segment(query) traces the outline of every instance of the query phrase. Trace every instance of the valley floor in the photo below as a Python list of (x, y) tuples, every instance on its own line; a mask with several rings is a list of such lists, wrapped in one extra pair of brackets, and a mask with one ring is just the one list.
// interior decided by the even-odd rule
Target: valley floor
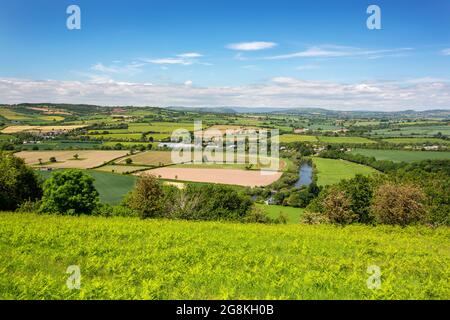
[[(158, 220), (141, 220), (133, 218), (70, 217), (28, 214), (0, 213), (0, 299), (450, 299), (450, 229), (446, 227), (434, 229), (422, 226), (405, 228), (385, 226), (374, 227), (357, 225), (342, 227), (323, 225), (264, 225), (217, 222), (197, 222)], [(81, 273), (81, 290), (70, 290), (65, 286), (69, 275), (66, 271), (70, 265), (79, 265)], [(380, 289), (368, 289), (367, 282), (371, 276), (367, 271), (369, 266), (379, 266), (381, 273)]]

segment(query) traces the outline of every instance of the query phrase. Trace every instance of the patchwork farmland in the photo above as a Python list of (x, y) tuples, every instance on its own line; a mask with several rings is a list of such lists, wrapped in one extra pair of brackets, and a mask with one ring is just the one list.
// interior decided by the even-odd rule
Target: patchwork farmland
[[(89, 217), (83, 213), (72, 216), (43, 214), (40, 201), (15, 208), (22, 213), (0, 213), (0, 227), (4, 239), (0, 257), (8, 266), (8, 272), (0, 272), (0, 298), (21, 298), (174, 298), (178, 297), (243, 298), (327, 298), (331, 297), (383, 299), (387, 297), (412, 298), (449, 298), (446, 270), (437, 270), (437, 259), (447, 259), (444, 238), (449, 236), (445, 220), (446, 183), (445, 162), (449, 160), (448, 139), (445, 135), (383, 136), (371, 133), (391, 123), (377, 119), (360, 118), (340, 119), (320, 118), (316, 113), (308, 115), (252, 114), (215, 114), (151, 108), (96, 108), (94, 112), (78, 107), (65, 109), (60, 106), (38, 107), (5, 107), (0, 110), (13, 121), (0, 116), (2, 156), (11, 154), (22, 159), (46, 181), (60, 174), (70, 175), (74, 169), (93, 179), (93, 187), (98, 193), (98, 202)], [(427, 223), (434, 223), (437, 227), (417, 226), (386, 226), (376, 220), (370, 222), (331, 220), (327, 205), (345, 216), (353, 206), (353, 195), (370, 215), (372, 201), (364, 191), (367, 183), (377, 192), (378, 184), (396, 180), (396, 169), (410, 171), (409, 165), (420, 168), (395, 186), (396, 190), (421, 190), (427, 202)], [(256, 156), (242, 155), (235, 145), (231, 147), (234, 162), (228, 162), (219, 142), (205, 134), (202, 146), (201, 163), (195, 163), (188, 157), (180, 162), (173, 160), (170, 140), (173, 130), (186, 129), (194, 137), (194, 120), (202, 120), (203, 129), (212, 128), (223, 132), (228, 129), (243, 137), (249, 132), (280, 129), (279, 167), (266, 173), (267, 165), (254, 162)], [(202, 273), (209, 268), (203, 261), (190, 259), (218, 240), (227, 242), (219, 250), (222, 271), (202, 280), (194, 272), (199, 265)], [(68, 291), (59, 283), (61, 263), (72, 263), (71, 254), (83, 268), (83, 286), (79, 293)], [(367, 263), (383, 265), (383, 278), (392, 281), (381, 291), (372, 292), (364, 288)], [(167, 252), (180, 234), (185, 247), (175, 244), (197, 267), (183, 265), (183, 259), (167, 259), (160, 252)], [(127, 270), (134, 270), (137, 265), (157, 270), (158, 279), (141, 282), (143, 272), (133, 273), (137, 285), (130, 290)], [(137, 203), (134, 197), (143, 176), (153, 175), (156, 187)], [(344, 286), (328, 274), (336, 274), (333, 264), (318, 260), (331, 253), (341, 266), (337, 278), (354, 279)], [(142, 205), (159, 194), (155, 212), (141, 213)], [(142, 251), (142, 245), (127, 261), (124, 257), (145, 242), (165, 250)], [(306, 253), (301, 260), (311, 262), (306, 267), (285, 253), (290, 250)], [(281, 273), (286, 280), (275, 287), (267, 279)], [(110, 268), (118, 278), (128, 280), (117, 290), (117, 279), (111, 282)], [(297, 287), (295, 279), (300, 264), (300, 271), (309, 270)], [(180, 269), (188, 272), (184, 285), (176, 278)], [(274, 160), (269, 152), (259, 150), (260, 160)], [(423, 126), (442, 126), (442, 121), (423, 120)], [(36, 241), (53, 243), (43, 253)], [(245, 270), (249, 261), (263, 267), (258, 270)], [(352, 256), (352, 273), (341, 267)], [(22, 246), (34, 254), (32, 261), (23, 256)], [(380, 249), (384, 259), (373, 260), (374, 249)], [(416, 126), (392, 119), (392, 126)], [(129, 245), (123, 250), (116, 250), (124, 238)], [(48, 256), (59, 256), (56, 264), (48, 263)], [(392, 260), (394, 255), (401, 266), (383, 262)], [(255, 288), (255, 274), (264, 274)], [(263, 251), (255, 239), (259, 237), (266, 247)], [(59, 249), (70, 243), (72, 249), (67, 252)], [(23, 235), (21, 243), (13, 243), (18, 234)], [(273, 252), (285, 252), (273, 261)], [(186, 285), (195, 293), (186, 296)], [(87, 254), (98, 260), (79, 258)], [(245, 271), (236, 276), (236, 266)], [(246, 152), (250, 150), (249, 139), (244, 147)], [(358, 173), (368, 178), (354, 179)], [(349, 224), (346, 228), (329, 224)], [(56, 234), (62, 232), (68, 243)], [(72, 248), (81, 238), (80, 247)], [(413, 242), (415, 250), (407, 252)], [(253, 279), (246, 284), (245, 276)], [(58, 197), (65, 193), (59, 188)], [(405, 253), (400, 256), (394, 250)]]

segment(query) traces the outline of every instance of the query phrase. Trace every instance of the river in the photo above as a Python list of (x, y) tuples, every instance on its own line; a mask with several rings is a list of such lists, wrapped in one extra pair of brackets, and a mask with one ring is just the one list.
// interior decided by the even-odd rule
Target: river
[(302, 186), (307, 186), (311, 184), (312, 182), (313, 173), (313, 169), (311, 165), (310, 164), (305, 162), (300, 166), (299, 171), (299, 178), (297, 182), (296, 182), (294, 186), (298, 188)]

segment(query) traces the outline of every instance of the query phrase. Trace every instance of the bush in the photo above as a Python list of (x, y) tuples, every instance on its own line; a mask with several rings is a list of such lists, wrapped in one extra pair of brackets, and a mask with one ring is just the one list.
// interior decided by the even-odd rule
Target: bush
[(136, 217), (140, 215), (137, 212), (130, 208), (123, 205), (113, 206), (112, 206), (108, 204), (101, 204), (95, 209), (95, 214), (100, 216), (107, 217)]
[(182, 190), (177, 190), (174, 187), (166, 189), (164, 202), (165, 204), (164, 216), (170, 218), (197, 220), (242, 220), (248, 213), (252, 206), (252, 200), (246, 195), (241, 193), (230, 187), (219, 185), (207, 184), (209, 185), (187, 184), (186, 188)]
[(21, 204), (20, 205), (16, 210), (16, 212), (25, 213), (34, 213), (39, 211), (40, 203), (39, 201), (33, 201), (27, 200)]
[(425, 200), (425, 195), (420, 188), (412, 184), (395, 184), (390, 181), (379, 186), (375, 191), (373, 201), (371, 208), (374, 216), (379, 223), (388, 224), (398, 224), (404, 226), (411, 223), (422, 221), (425, 219), (426, 213), (424, 202)]
[(271, 220), (263, 210), (255, 206), (254, 206), (247, 216), (245, 216), (243, 221), (247, 223), (269, 223), (272, 221)]
[(252, 208), (247, 215), (243, 218), (243, 222), (248, 223), (252, 223), (273, 224), (286, 224), (288, 220), (288, 218), (285, 213), (280, 213), (278, 217), (275, 219), (269, 217), (261, 208), (254, 206)]
[(287, 224), (288, 220), (288, 216), (284, 213), (280, 213), (278, 217), (275, 220), (274, 218), (274, 223), (279, 224)]
[(163, 189), (160, 183), (155, 176), (148, 174), (140, 176), (135, 188), (132, 192), (127, 199), (127, 205), (132, 209), (138, 212), (141, 218), (160, 217), (163, 213)]
[(62, 171), (54, 172), (50, 178), (44, 182), (44, 193), (41, 206), (39, 211), (46, 213), (56, 213), (68, 215), (92, 214), (99, 202), (99, 196), (93, 184), (94, 180), (92, 177), (79, 170), (68, 170)]
[(319, 212), (312, 212), (306, 211), (302, 216), (300, 222), (308, 224), (318, 224), (329, 223), (329, 221), (328, 219), (323, 213)]
[(331, 187), (329, 191), (323, 202), (324, 213), (327, 218), (331, 223), (344, 224), (349, 224), (357, 220), (358, 216), (355, 214), (351, 208), (351, 202), (349, 198), (345, 193), (345, 192), (335, 187)]
[(25, 165), (23, 160), (5, 152), (0, 152), (0, 210), (8, 211), (9, 210), (14, 210), (24, 202), (27, 201), (37, 201), (42, 195), (41, 181), (32, 169)]

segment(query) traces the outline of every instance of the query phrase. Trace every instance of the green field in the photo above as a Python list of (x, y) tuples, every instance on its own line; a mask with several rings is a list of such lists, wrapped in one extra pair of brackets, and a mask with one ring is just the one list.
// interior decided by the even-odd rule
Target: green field
[(335, 184), (339, 182), (344, 179), (349, 179), (353, 177), (357, 174), (369, 175), (377, 172), (376, 170), (367, 166), (362, 165), (339, 159), (333, 159), (317, 158), (313, 157), (312, 159), (314, 164), (316, 168), (316, 172), (318, 179), (318, 185), (326, 185)]
[(293, 134), (284, 134), (279, 137), (279, 142), (282, 143), (301, 142), (317, 142), (317, 138), (314, 136), (307, 135)]
[(371, 135), (376, 135), (380, 137), (389, 137), (410, 136), (433, 136), (441, 132), (444, 135), (450, 135), (450, 125), (441, 125), (419, 126), (405, 125), (398, 128), (394, 128), (380, 129), (371, 131)]
[(107, 165), (94, 169), (97, 171), (107, 172), (112, 173), (130, 173), (141, 170), (145, 169), (149, 169), (150, 167), (143, 166), (129, 165)]
[[(165, 133), (171, 135), (174, 130), (179, 129), (185, 129), (189, 131), (194, 131), (194, 123), (184, 123), (162, 122), (153, 122), (151, 123), (132, 123), (128, 124), (128, 129), (116, 129), (94, 130), (89, 130), (89, 133), (92, 134), (96, 132), (108, 131), (111, 134), (137, 133), (151, 132), (156, 133)], [(148, 135), (150, 136), (153, 134), (151, 133)]]
[[(450, 299), (450, 265), (449, 228), (369, 226), (354, 225), (345, 227), (325, 225), (266, 225), (158, 220), (143, 221), (136, 218), (73, 217), (26, 214), (0, 213), (0, 299), (263, 299)], [(66, 271), (70, 265), (79, 265), (81, 276), (81, 290), (70, 290), (65, 286), (69, 276)], [(370, 275), (366, 270), (373, 264), (381, 269), (381, 284), (378, 290), (368, 289), (367, 282)]]
[(101, 144), (104, 146), (114, 147), (119, 143), (126, 148), (130, 148), (134, 146), (138, 146), (136, 147), (142, 146), (146, 147), (150, 144), (152, 145), (152, 149), (153, 148), (157, 147), (158, 143), (156, 142), (126, 142), (108, 141), (110, 142), (106, 141)]
[(270, 217), (275, 219), (279, 217), (280, 213), (284, 214), (287, 216), (288, 220), (288, 224), (297, 224), (300, 222), (300, 218), (304, 211), (304, 209), (278, 205), (274, 205), (256, 204), (257, 207), (261, 209)]
[(392, 138), (382, 139), (383, 143), (384, 142), (395, 144), (443, 144), (450, 145), (450, 140), (445, 140), (436, 138), (416, 137), (408, 138), (404, 137), (406, 138)]
[(32, 150), (36, 148), (39, 150), (63, 150), (72, 149), (76, 150), (87, 149), (100, 149), (102, 143), (90, 142), (84, 142), (78, 141), (80, 142), (47, 142), (36, 144), (23, 144), (19, 147), (24, 150)]
[[(110, 134), (92, 134), (88, 136), (92, 139), (101, 140), (116, 140), (121, 141), (119, 140), (132, 141), (140, 141), (142, 137), (142, 134), (138, 133), (112, 133)], [(148, 139), (152, 136), (155, 141), (158, 141), (169, 138), (171, 136), (168, 134), (157, 133), (153, 133), (147, 135), (146, 139)]]
[(46, 121), (63, 121), (65, 118), (61, 116), (53, 115), (49, 115), (45, 116), (39, 116), (38, 119)]
[(344, 137), (324, 136), (319, 136), (318, 138), (320, 142), (330, 144), (362, 144), (366, 143), (369, 144), (376, 143), (375, 141), (362, 137)]
[(6, 134), (1, 134), (0, 132), (0, 141), (7, 141), (14, 140), (15, 138), (14, 136)]
[(32, 119), (26, 115), (18, 113), (8, 108), (0, 107), (0, 116), (8, 120), (27, 120)]
[[(137, 179), (137, 176), (128, 175), (124, 175), (91, 170), (83, 170), (95, 179), (94, 184), (95, 187), (99, 193), (101, 201), (112, 205), (119, 204), (127, 193), (132, 190)], [(45, 178), (49, 178), (52, 172), (43, 171), (37, 171)]]
[(374, 157), (378, 160), (388, 160), (396, 162), (409, 162), (427, 160), (445, 159), (450, 160), (450, 152), (419, 151), (393, 150), (369, 149), (354, 149), (350, 152), (353, 154), (360, 154), (369, 157)]

